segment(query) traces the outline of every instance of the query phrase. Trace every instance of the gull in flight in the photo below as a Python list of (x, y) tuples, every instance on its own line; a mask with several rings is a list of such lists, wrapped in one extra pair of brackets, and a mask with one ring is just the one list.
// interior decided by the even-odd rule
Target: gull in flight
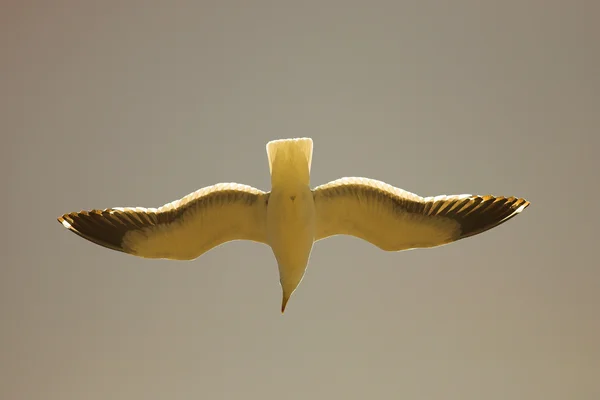
[(232, 183), (222, 183), (206, 187), (158, 208), (122, 207), (74, 212), (63, 215), (57, 219), (68, 230), (98, 245), (143, 258), (156, 258), (176, 260), (193, 260), (215, 247), (233, 240), (248, 240), (269, 245), (277, 261), (283, 298), (281, 308), (283, 314), (290, 297), (300, 283), (305, 273), (314, 242), (336, 235), (350, 235), (364, 240), (385, 251), (399, 251), (418, 248), (429, 248), (443, 245), (478, 234), (497, 226), (523, 211), (530, 203), (523, 198), (470, 194), (423, 197), (376, 180), (356, 177), (342, 178), (310, 189), (310, 173), (314, 141), (309, 138), (271, 140), (266, 146), (271, 179), (271, 192), (265, 192), (247, 185)]

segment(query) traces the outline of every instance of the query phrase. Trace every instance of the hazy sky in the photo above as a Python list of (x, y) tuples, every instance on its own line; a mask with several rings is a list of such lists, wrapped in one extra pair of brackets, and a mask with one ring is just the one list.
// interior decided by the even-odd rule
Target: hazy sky
[[(0, 108), (3, 226), (0, 277), (0, 398), (9, 400), (184, 399), (499, 399), (600, 399), (600, 264), (597, 260), (600, 121), (599, 3), (594, 1), (262, 1), (3, 1), (0, 16)], [(308, 136), (315, 140), (311, 184), (316, 185), (344, 176), (366, 176), (424, 195), (471, 193), (526, 197), (533, 204), (515, 219), (481, 235), (435, 249), (388, 253), (356, 238), (336, 237), (315, 244), (306, 277), (281, 316), (281, 295), (275, 258), (267, 246), (246, 242), (228, 243), (191, 262), (140, 259), (93, 245), (62, 228), (55, 218), (69, 211), (118, 206), (158, 206), (217, 182), (240, 182), (269, 191), (269, 172), (264, 144), (271, 139)]]

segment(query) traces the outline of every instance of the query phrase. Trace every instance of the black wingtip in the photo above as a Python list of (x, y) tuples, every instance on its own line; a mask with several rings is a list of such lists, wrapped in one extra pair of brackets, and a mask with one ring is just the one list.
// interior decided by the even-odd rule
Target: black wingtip
[(461, 232), (459, 238), (460, 239), (466, 238), (481, 233), (498, 226), (513, 218), (530, 205), (530, 202), (522, 198), (509, 197), (481, 196), (476, 196), (471, 204), (466, 206), (456, 213), (453, 217), (460, 225)]
[(105, 211), (95, 210), (90, 211), (82, 211), (65, 214), (57, 218), (57, 221), (67, 229), (79, 236), (91, 242), (106, 248), (122, 252), (125, 252), (122, 246), (123, 238), (128, 230), (127, 225), (116, 223), (118, 220), (114, 218), (108, 219)]

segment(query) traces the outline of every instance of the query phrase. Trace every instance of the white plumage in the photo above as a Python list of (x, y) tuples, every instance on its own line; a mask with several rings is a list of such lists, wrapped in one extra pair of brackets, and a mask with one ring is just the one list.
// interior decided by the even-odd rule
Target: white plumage
[(271, 192), (265, 192), (243, 184), (223, 183), (206, 187), (158, 208), (115, 208), (67, 213), (57, 219), (63, 226), (82, 237), (104, 247), (145, 258), (160, 258), (178, 260), (192, 260), (217, 246), (233, 240), (248, 240), (269, 245), (277, 261), (283, 294), (281, 312), (303, 278), (314, 242), (335, 235), (351, 235), (369, 242), (383, 250), (392, 251), (439, 246), (486, 231), (510, 219), (531, 204), (522, 198), (494, 196), (463, 195), (422, 197), (379, 181), (365, 178), (342, 178), (314, 188), (310, 189), (310, 171), (314, 142), (309, 138), (273, 140), (266, 145), (271, 176)]

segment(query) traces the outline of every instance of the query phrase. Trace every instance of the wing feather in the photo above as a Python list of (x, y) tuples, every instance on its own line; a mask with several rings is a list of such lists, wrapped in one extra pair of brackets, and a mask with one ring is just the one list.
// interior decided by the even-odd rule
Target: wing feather
[(510, 219), (531, 204), (523, 198), (469, 195), (444, 195), (425, 198), (376, 180), (364, 178), (342, 178), (313, 189), (317, 217), (316, 232), (316, 241), (335, 235), (351, 235), (367, 241), (384, 250), (393, 251), (439, 246), (484, 232)]
[(246, 185), (231, 183), (222, 183), (201, 189), (175, 201), (166, 204), (159, 208), (127, 207), (117, 207), (101, 210), (82, 211), (65, 214), (57, 219), (63, 226), (78, 235), (103, 247), (145, 258), (160, 258), (184, 260), (195, 259), (207, 251), (221, 244), (234, 240), (249, 240), (266, 244), (266, 208), (268, 193)]

